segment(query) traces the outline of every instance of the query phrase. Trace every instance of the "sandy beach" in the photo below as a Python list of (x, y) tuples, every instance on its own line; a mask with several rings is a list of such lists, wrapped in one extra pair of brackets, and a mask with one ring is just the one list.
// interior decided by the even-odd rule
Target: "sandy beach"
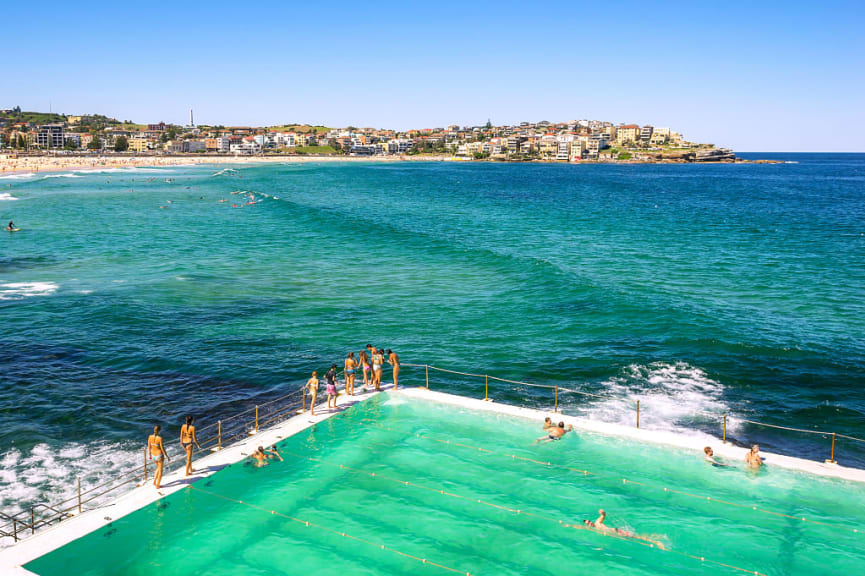
[(441, 161), (452, 160), (449, 156), (394, 156), (382, 157), (348, 156), (278, 155), (269, 156), (189, 155), (157, 156), (98, 155), (52, 156), (42, 156), (6, 155), (0, 154), (0, 175), (4, 175), (64, 171), (69, 170), (95, 170), (109, 168), (130, 168), (225, 164), (296, 163), (347, 162)]

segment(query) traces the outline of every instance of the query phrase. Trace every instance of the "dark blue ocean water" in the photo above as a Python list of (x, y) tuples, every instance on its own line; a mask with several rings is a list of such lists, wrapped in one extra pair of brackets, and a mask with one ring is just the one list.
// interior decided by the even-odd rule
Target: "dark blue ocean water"
[[(768, 154), (791, 163), (772, 165), (569, 165), (457, 163), (374, 163), (245, 165), (215, 176), (220, 167), (184, 167), (0, 178), (0, 215), (23, 229), (0, 238), (0, 312), (5, 330), (0, 338), (0, 507), (62, 492), (68, 479), (82, 474), (90, 482), (139, 462), (139, 447), (154, 422), (176, 427), (185, 412), (197, 413), (204, 423), (298, 387), (312, 369), (323, 369), (369, 342), (399, 351), (403, 360), (610, 395), (605, 400), (564, 393), (564, 410), (630, 424), (639, 398), (643, 426), (719, 434), (722, 414), (730, 415), (728, 434), (736, 441), (821, 460), (829, 456), (828, 437), (757, 427), (741, 419), (865, 436), (865, 154)], [(496, 384), (490, 395), (505, 401), (551, 406), (549, 392)], [(435, 373), (431, 388), (482, 396), (483, 381)], [(865, 445), (839, 438), (836, 457), (843, 464), (865, 467)], [(252, 192), (262, 202), (246, 206), (239, 191)], [(421, 383), (423, 374), (404, 370), (406, 383)]]

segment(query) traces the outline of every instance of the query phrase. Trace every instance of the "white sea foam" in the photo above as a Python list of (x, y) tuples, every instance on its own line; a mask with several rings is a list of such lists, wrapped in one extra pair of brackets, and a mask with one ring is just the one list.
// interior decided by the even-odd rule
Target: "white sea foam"
[[(73, 443), (58, 447), (51, 447), (47, 444), (38, 444), (27, 452), (14, 447), (0, 456), (0, 511), (7, 513), (16, 513), (35, 503), (55, 504), (77, 496), (77, 479), (81, 479), (82, 491), (86, 490), (141, 465), (141, 451), (127, 444), (96, 442), (88, 444)], [(111, 493), (111, 498), (121, 493), (123, 489)], [(0, 542), (3, 546), (10, 542)], [(128, 487), (135, 487), (133, 482)]]
[(640, 425), (651, 429), (674, 431), (678, 433), (701, 434), (694, 430), (694, 425), (701, 422), (719, 421), (722, 415), (729, 412), (729, 407), (723, 400), (724, 386), (712, 379), (701, 369), (683, 362), (669, 363), (658, 362), (647, 366), (630, 365), (617, 376), (605, 383), (604, 395), (610, 395), (614, 398), (590, 403), (585, 409), (585, 415), (594, 419), (631, 426), (635, 425), (635, 401), (640, 400)]
[(0, 201), (14, 201), (19, 199), (15, 197), (8, 193), (4, 193), (0, 192)]
[(62, 173), (58, 174), (48, 174), (43, 177), (43, 179), (56, 178), (80, 178), (83, 176), (73, 173)]
[(4, 175), (0, 176), (0, 179), (5, 180), (16, 180), (30, 178), (36, 176), (36, 173), (30, 172), (26, 173), (12, 174)]
[(51, 282), (28, 282), (24, 283), (12, 283), (0, 284), (0, 301), (5, 300), (14, 300), (37, 296), (47, 296), (53, 294), (59, 288), (58, 284)]

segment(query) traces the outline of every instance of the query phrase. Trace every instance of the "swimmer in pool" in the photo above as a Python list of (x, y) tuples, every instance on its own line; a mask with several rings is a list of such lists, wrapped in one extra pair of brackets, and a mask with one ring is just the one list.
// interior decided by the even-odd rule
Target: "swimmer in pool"
[(544, 432), (552, 428), (553, 428), (557, 427), (550, 417), (546, 417), (544, 421), (543, 428)]
[(573, 431), (573, 426), (570, 424), (566, 430), (564, 422), (559, 422), (558, 426), (552, 427), (547, 430), (548, 434), (535, 440), (535, 444), (542, 442), (547, 442), (559, 440), (567, 433)]
[(584, 528), (604, 533), (611, 534), (627, 538), (645, 541), (655, 545), (661, 549), (665, 549), (664, 544), (659, 540), (646, 536), (640, 535), (624, 529), (610, 527), (605, 524), (606, 513), (602, 508), (599, 512), (599, 517), (593, 522), (587, 519), (583, 521)]
[(707, 445), (704, 449), (704, 459), (708, 462), (715, 466), (726, 467), (727, 465), (715, 459), (713, 449)]
[(270, 449), (266, 450), (260, 445), (253, 454), (248, 457), (252, 458), (255, 462), (256, 466), (264, 466), (268, 464), (267, 460), (277, 458), (281, 461), (284, 460), (273, 445)]
[(759, 453), (759, 446), (755, 443), (745, 457), (745, 461), (746, 465), (754, 469), (760, 468), (763, 464), (762, 458)]

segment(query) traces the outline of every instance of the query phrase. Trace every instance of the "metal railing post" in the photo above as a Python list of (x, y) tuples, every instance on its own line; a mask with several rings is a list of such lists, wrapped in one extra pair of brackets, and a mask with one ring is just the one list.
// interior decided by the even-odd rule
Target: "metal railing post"
[(637, 400), (636, 405), (636, 427), (640, 429), (640, 400)]
[(147, 447), (145, 447), (144, 452), (144, 482), (148, 481), (147, 480)]
[(259, 407), (257, 404), (255, 407), (255, 433), (258, 433), (259, 425)]
[(18, 532), (17, 527), (17, 519), (13, 518), (13, 537), (15, 542), (19, 541), (18, 540), (17, 533)]
[(32, 506), (30, 509), (30, 520), (31, 534), (35, 534), (35, 518), (34, 509)]
[(78, 503), (78, 510), (80, 514), (82, 511), (81, 490), (81, 481), (79, 476), (77, 480)]
[(429, 389), (429, 366), (427, 365), (425, 366), (426, 378), (426, 388)]
[(726, 438), (727, 420), (727, 416), (728, 415), (724, 414), (723, 419), (723, 432), (722, 443), (726, 444)]
[(217, 445), (218, 450), (221, 450), (222, 438), (221, 424), (221, 420), (218, 420), (218, 447)]
[(558, 386), (555, 386), (555, 397), (554, 408), (554, 412), (558, 412), (557, 408), (558, 404)]
[(306, 390), (305, 386), (302, 390), (302, 412), (306, 411), (305, 410), (305, 400), (306, 394)]
[(489, 376), (485, 375), (485, 396), (484, 400), (487, 401), (488, 401), (488, 377)]
[(836, 437), (836, 433), (832, 432), (832, 436), (831, 453), (830, 460), (825, 461), (828, 463), (835, 464), (836, 462), (834, 457), (835, 445)]

